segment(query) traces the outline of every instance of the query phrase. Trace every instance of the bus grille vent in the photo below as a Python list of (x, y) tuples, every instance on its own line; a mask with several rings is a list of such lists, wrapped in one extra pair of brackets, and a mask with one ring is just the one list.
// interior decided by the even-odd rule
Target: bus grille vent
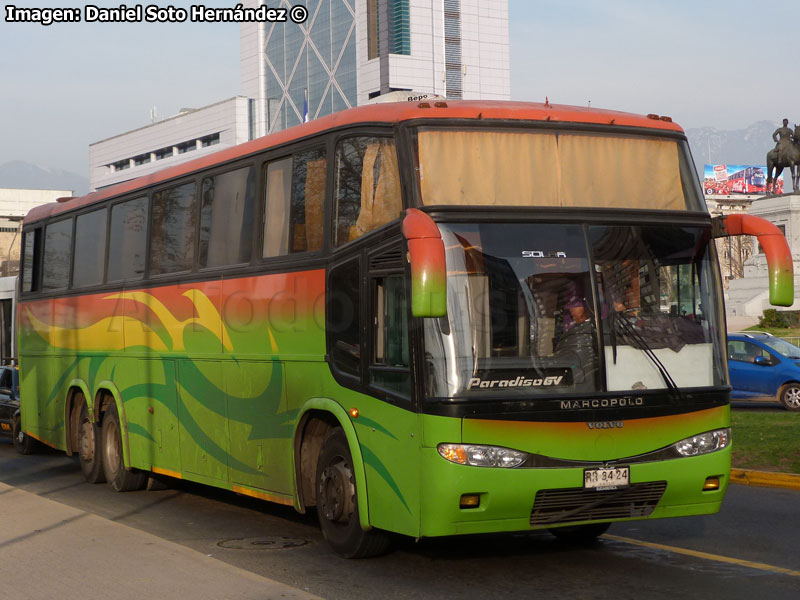
[(396, 249), (392, 249), (370, 257), (370, 270), (380, 270), (401, 268), (403, 267), (402, 256), (402, 251), (398, 248)]
[(596, 490), (577, 488), (540, 490), (536, 495), (530, 521), (531, 525), (549, 525), (591, 520), (646, 517), (651, 514), (665, 492), (667, 485), (666, 481), (634, 484), (622, 490)]

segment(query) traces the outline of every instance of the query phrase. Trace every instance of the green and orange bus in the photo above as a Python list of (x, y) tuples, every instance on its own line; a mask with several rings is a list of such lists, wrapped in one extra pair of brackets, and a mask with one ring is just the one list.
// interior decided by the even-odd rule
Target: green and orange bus
[(592, 539), (615, 521), (713, 513), (718, 510), (728, 483), (731, 454), (724, 311), (714, 238), (727, 235), (757, 234), (770, 259), (772, 302), (787, 305), (793, 300), (790, 254), (781, 232), (764, 220), (740, 216), (711, 220), (682, 130), (666, 117), (537, 104), (437, 101), (372, 105), (348, 110), (87, 195), (36, 208), (25, 218), (18, 331), (23, 428), (31, 437), (78, 457), (88, 482), (106, 481), (117, 491), (140, 489), (153, 474), (191, 480), (294, 507), (301, 513), (314, 506), (325, 537), (336, 552), (353, 558), (385, 552), (392, 533), (415, 537), (543, 529), (568, 538)]

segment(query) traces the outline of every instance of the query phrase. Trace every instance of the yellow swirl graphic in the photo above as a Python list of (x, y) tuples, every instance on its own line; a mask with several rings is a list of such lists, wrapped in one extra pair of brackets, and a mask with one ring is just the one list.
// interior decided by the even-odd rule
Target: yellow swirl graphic
[(104, 318), (86, 327), (76, 329), (59, 327), (40, 320), (27, 308), (26, 313), (34, 330), (52, 347), (65, 349), (95, 351), (109, 351), (122, 350), (126, 347), (144, 346), (156, 351), (184, 351), (183, 333), (186, 327), (202, 327), (218, 337), (222, 336), (221, 342), (228, 351), (232, 351), (232, 344), (219, 312), (209, 298), (201, 290), (193, 289), (182, 294), (194, 304), (197, 316), (182, 321), (178, 320), (164, 304), (152, 295), (142, 291), (114, 294), (102, 299), (107, 300), (128, 300), (141, 304), (152, 312), (171, 339), (171, 348), (168, 348), (152, 326), (142, 319), (124, 315), (116, 315)]

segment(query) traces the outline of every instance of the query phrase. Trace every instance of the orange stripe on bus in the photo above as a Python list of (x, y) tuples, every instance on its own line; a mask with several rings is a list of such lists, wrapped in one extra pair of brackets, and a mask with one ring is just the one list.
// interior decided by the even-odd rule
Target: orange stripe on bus
[(181, 473), (153, 466), (151, 468), (151, 472), (158, 474), (167, 476), (172, 477), (178, 479), (182, 479), (182, 475)]
[(240, 486), (233, 485), (232, 490), (233, 492), (241, 494), (276, 503), (288, 506), (293, 506), (294, 504), (292, 499), (259, 491), (254, 490)]

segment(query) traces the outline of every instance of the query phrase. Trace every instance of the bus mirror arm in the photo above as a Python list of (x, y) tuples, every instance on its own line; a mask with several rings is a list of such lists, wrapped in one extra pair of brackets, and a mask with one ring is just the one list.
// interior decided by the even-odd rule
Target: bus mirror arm
[(411, 294), (412, 314), (416, 317), (446, 317), (446, 265), (444, 244), (438, 227), (429, 215), (417, 209), (411, 208), (406, 211), (402, 226), (402, 231), (408, 245), (408, 258), (411, 268)]
[(778, 227), (765, 219), (751, 215), (741, 214), (733, 214), (725, 216), (712, 218), (712, 234), (714, 238), (718, 238), (745, 235), (755, 235), (766, 256), (769, 274), (769, 295), (770, 303), (775, 306), (791, 306), (794, 301), (794, 288), (793, 265), (791, 251), (784, 235)]

